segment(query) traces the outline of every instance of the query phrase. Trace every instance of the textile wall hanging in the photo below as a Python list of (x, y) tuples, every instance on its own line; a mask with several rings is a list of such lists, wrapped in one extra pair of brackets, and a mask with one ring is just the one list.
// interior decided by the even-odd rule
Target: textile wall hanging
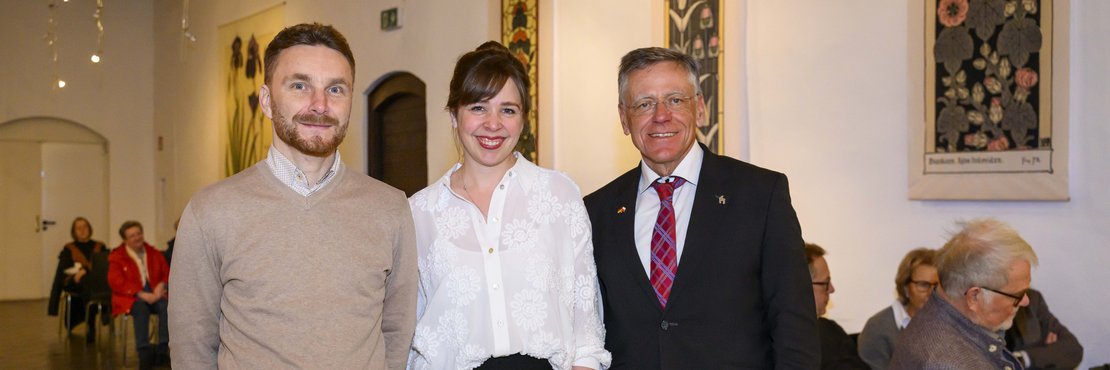
[(516, 150), (534, 163), (538, 163), (538, 129), (539, 123), (538, 116), (539, 106), (538, 93), (539, 89), (538, 78), (538, 0), (502, 0), (502, 24), (501, 41), (524, 65), (527, 70), (530, 83), (529, 97), (524, 97), (530, 100), (531, 111), (528, 116), (528, 120), (517, 143)]
[(218, 27), (218, 40), (221, 50), (221, 77), (226, 113), (222, 136), (225, 141), (224, 176), (230, 176), (243, 170), (264, 159), (272, 140), (272, 123), (265, 116), (259, 106), (259, 90), (264, 81), (263, 56), (266, 46), (284, 26), (284, 3), (257, 13)]
[(1067, 46), (1066, 1), (1016, 0), (927, 0), (924, 7), (923, 90), (923, 125), (911, 123), (910, 170), (909, 195), (911, 199), (1020, 200), (1067, 200)]
[(693, 57), (699, 63), (700, 73), (698, 80), (706, 108), (706, 122), (697, 130), (698, 141), (706, 145), (714, 153), (723, 155), (723, 127), (724, 123), (723, 98), (724, 57), (722, 48), (724, 31), (721, 19), (723, 1), (719, 0), (665, 0), (665, 44), (667, 48), (680, 51)]

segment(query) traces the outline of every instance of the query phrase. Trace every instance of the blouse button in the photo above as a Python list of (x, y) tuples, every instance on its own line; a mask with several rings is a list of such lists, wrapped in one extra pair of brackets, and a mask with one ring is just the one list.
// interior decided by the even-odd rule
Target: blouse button
[(500, 320), (497, 323), (498, 327), (502, 327), (504, 326), (504, 322)]
[[(488, 251), (489, 254), (493, 254), (494, 250), (493, 248), (489, 248)], [(993, 353), (993, 350), (992, 351)]]
[(997, 351), (997, 346), (993, 344), (991, 344), (990, 346), (989, 344), (988, 351), (991, 352), (993, 352), (992, 353)]
[(504, 190), (505, 186), (504, 184), (500, 184), (499, 187), (500, 190)]

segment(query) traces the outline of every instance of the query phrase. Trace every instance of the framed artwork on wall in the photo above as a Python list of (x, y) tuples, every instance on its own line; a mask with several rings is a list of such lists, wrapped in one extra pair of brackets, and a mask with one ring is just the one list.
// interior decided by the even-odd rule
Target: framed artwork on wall
[(1067, 200), (1067, 16), (1066, 1), (1036, 0), (926, 0), (923, 12), (922, 72), (921, 121), (911, 120), (910, 172), (909, 195), (911, 199), (978, 200)]
[(712, 153), (723, 154), (723, 136), (724, 114), (723, 110), (724, 98), (723, 86), (724, 68), (723, 37), (724, 33), (721, 14), (724, 0), (665, 0), (664, 21), (665, 28), (664, 40), (666, 47), (692, 56), (699, 64), (700, 74), (698, 78), (706, 108), (706, 123), (697, 131), (698, 141), (706, 145)]
[(534, 163), (538, 163), (538, 128), (539, 124), (538, 73), (538, 40), (538, 0), (502, 0), (502, 24), (501, 41), (523, 64), (527, 70), (530, 83), (529, 97), (531, 109), (528, 119), (515, 149)]
[(225, 107), (224, 129), (221, 134), (226, 143), (224, 157), (224, 176), (231, 176), (264, 159), (272, 140), (272, 125), (260, 109), (258, 92), (264, 80), (263, 55), (266, 47), (284, 25), (284, 2), (254, 14), (221, 26), (218, 30), (219, 44), (222, 50), (220, 62), (222, 66), (220, 70)]

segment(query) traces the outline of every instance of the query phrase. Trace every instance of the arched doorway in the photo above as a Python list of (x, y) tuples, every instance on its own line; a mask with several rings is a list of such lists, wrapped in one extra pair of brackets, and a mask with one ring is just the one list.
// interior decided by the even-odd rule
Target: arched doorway
[(426, 101), (425, 84), (415, 76), (406, 72), (395, 72), (382, 76), (367, 96), (369, 117), (367, 133), (368, 137), (368, 174), (373, 177), (404, 191), (409, 197), (428, 185), (427, 164)]
[(105, 137), (81, 124), (63, 119), (48, 117), (34, 117), (15, 120), (0, 124), (0, 256), (0, 294), (0, 300), (41, 298), (49, 295), (59, 252), (64, 244), (71, 240), (69, 225), (76, 216), (86, 217), (94, 228), (94, 239), (105, 240), (110, 235), (108, 207), (108, 143)]

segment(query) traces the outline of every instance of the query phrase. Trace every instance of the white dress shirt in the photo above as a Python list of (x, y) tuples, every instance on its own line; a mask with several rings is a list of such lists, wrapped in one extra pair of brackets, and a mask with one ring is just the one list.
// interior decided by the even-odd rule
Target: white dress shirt
[(899, 300), (895, 300), (895, 302), (891, 305), (894, 318), (894, 321), (898, 330), (901, 330), (906, 328), (911, 320), (911, 317), (905, 309), (901, 302)]
[(518, 353), (549, 360), (554, 369), (568, 369), (573, 365), (593, 367), (608, 366), (611, 356), (604, 348), (604, 328), (598, 309), (598, 289), (589, 221), (578, 187), (564, 174), (538, 167), (514, 152), (517, 161), (495, 188), (485, 218), (475, 205), (451, 190), (451, 175), (462, 166), (457, 164), (435, 183), (415, 194), (410, 201), (416, 228), (420, 276), (417, 314), (418, 320), (409, 366), (414, 369), (472, 369), (488, 359)]
[[(689, 223), (704, 153), (700, 146), (695, 144), (680, 162), (671, 175), (683, 178), (687, 182), (674, 190), (672, 201), (675, 217), (676, 257), (681, 271), (681, 260)], [(641, 176), (639, 182), (634, 225), (636, 249), (646, 274), (650, 277), (651, 240), (661, 203), (657, 193), (651, 184), (662, 177), (641, 161)]]

